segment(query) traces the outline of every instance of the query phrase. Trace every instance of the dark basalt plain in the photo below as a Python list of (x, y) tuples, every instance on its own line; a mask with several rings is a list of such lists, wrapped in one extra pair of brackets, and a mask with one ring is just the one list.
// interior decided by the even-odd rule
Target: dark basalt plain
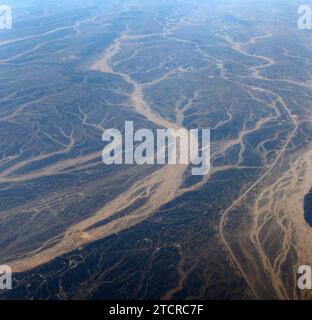
[[(157, 184), (146, 190), (138, 190), (142, 197), (83, 229), (81, 237), (112, 226), (123, 226), (118, 231), (75, 246), (75, 250), (63, 250), (52, 258), (43, 259), (43, 263), (13, 275), (13, 290), (0, 291), (0, 299), (297, 299), (301, 294), (296, 292), (294, 267), (301, 262), (290, 233), (285, 235), (291, 223), (284, 211), (274, 212), (285, 200), (284, 191), (273, 193), (271, 189), (291, 166), (312, 144), (311, 107), (312, 95), (311, 78), (312, 34), (297, 29), (297, 9), (301, 1), (179, 0), (106, 0), (36, 1), (16, 1), (12, 11), (17, 14), (11, 32), (0, 32), (0, 264), (19, 261), (55, 247), (66, 237), (68, 230), (94, 216), (109, 204), (159, 170), (159, 166), (131, 165), (105, 166), (101, 160), (102, 134), (105, 128), (123, 129), (125, 121), (134, 121), (135, 127), (156, 130), (158, 126), (135, 108), (132, 96), (136, 83), (142, 90), (143, 98), (153, 112), (163, 119), (187, 128), (211, 128), (213, 173), (208, 178), (191, 176), (189, 169), (185, 170), (180, 187), (184, 191), (129, 227), (127, 218), (143, 209)], [(115, 49), (108, 62), (111, 69), (95, 70), (90, 67), (102, 59), (109, 48)], [(305, 198), (305, 220), (312, 227), (312, 190)], [(272, 200), (272, 206), (261, 215), (255, 215)]]
[(308, 226), (312, 227), (312, 190), (310, 190), (310, 192), (305, 196), (304, 203), (304, 215), (306, 222), (310, 225)]

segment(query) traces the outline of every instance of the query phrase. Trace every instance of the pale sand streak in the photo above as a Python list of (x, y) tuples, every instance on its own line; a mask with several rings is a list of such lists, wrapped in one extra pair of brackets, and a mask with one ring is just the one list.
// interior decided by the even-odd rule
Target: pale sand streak
[[(276, 96), (281, 105), (288, 114), (294, 128), (274, 161), (261, 177), (243, 192), (223, 213), (219, 226), (220, 239), (230, 255), (233, 261), (256, 298), (259, 298), (255, 284), (254, 285), (255, 274), (250, 274), (239, 261), (231, 245), (227, 239), (225, 227), (230, 218), (230, 214), (233, 209), (268, 176), (270, 175), (275, 167), (281, 160), (296, 133), (298, 128), (299, 120), (291, 112), (281, 96), (267, 89), (261, 89)], [(257, 250), (262, 263), (266, 270), (270, 275), (272, 283), (277, 295), (280, 299), (285, 299), (289, 298), (288, 294), (283, 285), (281, 274), (281, 266), (287, 256), (288, 249), (292, 244), (290, 227), (287, 228), (283, 226), (283, 222), (278, 221), (280, 227), (284, 230), (285, 234), (283, 241), (283, 246), (280, 253), (277, 257), (273, 266), (269, 263), (269, 258), (264, 251), (263, 246), (259, 238), (259, 233), (263, 225), (257, 226), (258, 218), (261, 211), (255, 207), (252, 215), (254, 220), (250, 232), (250, 239), (254, 244)], [(303, 197), (308, 191), (311, 185), (310, 180), (311, 174), (308, 174), (308, 170), (305, 170), (304, 177), (305, 184), (299, 189), (298, 182), (298, 175), (293, 176), (295, 188), (288, 193), (293, 196), (282, 200), (279, 204), (285, 211), (289, 215), (290, 207), (294, 211), (291, 216), (285, 216), (283, 217), (293, 221), (298, 220), (291, 225), (296, 229), (303, 230), (306, 232), (296, 232), (296, 241), (300, 247), (297, 251), (299, 255), (305, 261), (311, 261), (311, 255), (307, 253), (307, 243), (311, 236), (311, 232), (307, 228), (303, 218)], [(247, 53), (240, 44), (225, 36), (220, 36), (224, 38), (233, 49), (245, 55), (261, 59), (268, 62), (257, 67), (251, 67), (253, 77), (257, 79), (272, 81), (273, 80), (262, 77), (260, 71), (261, 69), (270, 67), (274, 64), (273, 60), (267, 57)], [(311, 164), (310, 149), (302, 161), (310, 170)], [(295, 201), (290, 204), (290, 198), (295, 198)], [(294, 266), (294, 279), (296, 279), (295, 266)], [(296, 168), (297, 164), (296, 162), (292, 168)], [(293, 297), (296, 297), (295, 288)], [(283, 81), (283, 79), (279, 79), (275, 81)], [(264, 192), (269, 190), (269, 188), (262, 191)], [(258, 199), (257, 203), (261, 198), (261, 194)], [(252, 260), (254, 257), (248, 257)], [(302, 192), (298, 193), (298, 189)]]
[[(71, 227), (66, 231), (62, 240), (52, 247), (47, 249), (43, 248), (30, 253), (25, 257), (21, 259), (7, 262), (15, 272), (20, 272), (31, 269), (90, 242), (103, 238), (121, 231), (137, 224), (150, 216), (159, 208), (163, 205), (174, 199), (177, 195), (182, 195), (179, 191), (183, 178), (184, 173), (187, 168), (187, 165), (165, 165), (155, 172), (148, 176), (142, 181), (140, 181), (129, 190), (120, 195), (115, 199), (106, 205), (93, 216)], [(143, 89), (141, 85), (133, 80), (128, 74), (115, 72), (109, 65), (109, 62), (115, 54), (119, 52), (122, 41), (127, 40), (128, 36), (122, 35), (108, 48), (103, 58), (90, 67), (91, 69), (113, 74), (120, 76), (128, 83), (132, 85), (134, 89), (131, 95), (132, 104), (135, 110), (157, 126), (167, 128), (180, 129), (178, 125), (167, 120), (155, 113), (144, 99)], [(102, 220), (113, 215), (122, 210), (127, 208), (132, 204), (144, 197), (148, 198), (147, 202), (139, 208), (132, 211), (126, 216), (115, 220), (102, 226), (92, 229), (87, 232), (85, 230), (89, 227)]]

